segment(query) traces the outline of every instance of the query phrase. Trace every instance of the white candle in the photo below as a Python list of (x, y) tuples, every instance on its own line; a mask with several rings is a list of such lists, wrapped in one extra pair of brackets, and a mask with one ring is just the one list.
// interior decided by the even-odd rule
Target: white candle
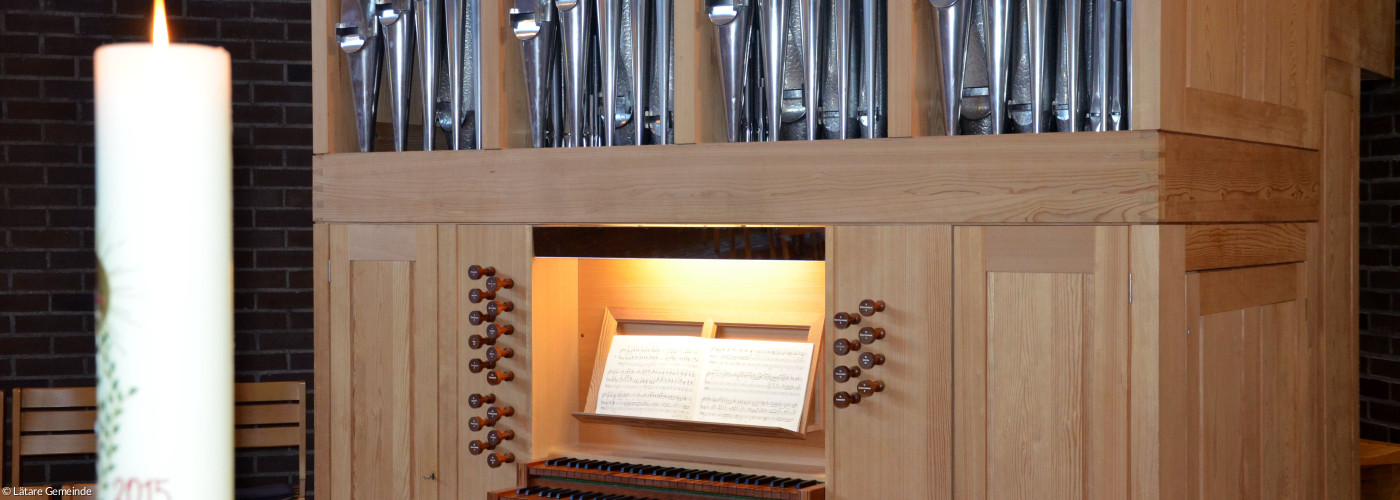
[[(96, 247), (99, 264), (98, 332), (98, 497), (105, 499), (231, 499), (233, 485), (232, 352), (231, 103), (230, 58), (222, 48), (160, 42), (152, 44), (117, 44), (100, 47), (95, 54), (97, 186)], [(163, 38), (163, 7), (158, 6), (156, 35)]]

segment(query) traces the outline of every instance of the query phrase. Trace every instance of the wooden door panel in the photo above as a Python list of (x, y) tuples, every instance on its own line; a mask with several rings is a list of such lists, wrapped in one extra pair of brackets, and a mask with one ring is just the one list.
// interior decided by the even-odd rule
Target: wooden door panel
[[(837, 338), (853, 339), (861, 326), (884, 327), (887, 337), (843, 357), (826, 352), (824, 378), (838, 365), (855, 365), (857, 355), (868, 351), (886, 355), (886, 363), (864, 371), (859, 380), (885, 381), (885, 390), (846, 408), (833, 408), (827, 411), (828, 497), (840, 500), (887, 499), (946, 499), (952, 497), (952, 338), (952, 234), (949, 226), (841, 226), (828, 229), (828, 318), (837, 311), (854, 312), (862, 299), (885, 300), (887, 309), (847, 329), (827, 328), (826, 349)], [(855, 392), (857, 380), (834, 384), (829, 378), (823, 404), (830, 405), (832, 393), (839, 391)]]
[[(1151, 2), (1150, 8), (1134, 10), (1147, 13), (1161, 8), (1161, 76), (1162, 108), (1161, 129), (1314, 149), (1318, 148), (1320, 131), (1315, 119), (1320, 109), (1322, 27), (1316, 21), (1323, 13), (1321, 0), (1186, 0), (1178, 2)], [(1145, 116), (1142, 125), (1154, 125), (1152, 116)], [(1158, 22), (1150, 17), (1139, 22)], [(1151, 99), (1146, 95), (1133, 97)]]
[(1189, 489), (1197, 498), (1321, 498), (1320, 428), (1313, 408), (1318, 401), (1312, 386), (1314, 336), (1306, 318), (1306, 265), (1283, 264), (1187, 274), (1188, 358), (1188, 383), (1192, 392), (1187, 448)]
[(955, 233), (956, 297), (954, 339), (955, 418), (955, 496), (959, 498), (1120, 498), (1128, 495), (1128, 231), (1121, 227), (959, 227)]
[(429, 226), (332, 225), (328, 228), (330, 296), (328, 370), (316, 375), (330, 379), (329, 392), (321, 402), (330, 408), (329, 429), (324, 437), (331, 441), (326, 483), (333, 483), (326, 496), (341, 499), (400, 499), (437, 498), (436, 482), (420, 480), (437, 470), (437, 399), (434, 392), (419, 389), (437, 387), (437, 363), (423, 354), (436, 350), (437, 330), (436, 228)]

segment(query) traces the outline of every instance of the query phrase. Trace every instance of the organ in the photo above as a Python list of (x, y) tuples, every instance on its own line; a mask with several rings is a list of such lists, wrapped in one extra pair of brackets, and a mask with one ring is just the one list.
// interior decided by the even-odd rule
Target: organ
[[(344, 56), (331, 40), (339, 1), (315, 1), (314, 208), (316, 493), (332, 499), (587, 498), (1259, 498), (1347, 498), (1356, 496), (1356, 168), (1360, 78), (1391, 73), (1394, 7), (1382, 1), (1133, 1), (1130, 131), (945, 137), (933, 6), (925, 1), (888, 1), (887, 138), (728, 144), (713, 26), (699, 2), (675, 2), (674, 144), (596, 148), (535, 148), (528, 97), (505, 80), (521, 74), (520, 47), (500, 2), (482, 2), (480, 18), (493, 21), (481, 44), (482, 78), (475, 151), (359, 153)], [(594, 380), (606, 369), (606, 335), (680, 336), (814, 343), (814, 371), (799, 430), (599, 414)]]

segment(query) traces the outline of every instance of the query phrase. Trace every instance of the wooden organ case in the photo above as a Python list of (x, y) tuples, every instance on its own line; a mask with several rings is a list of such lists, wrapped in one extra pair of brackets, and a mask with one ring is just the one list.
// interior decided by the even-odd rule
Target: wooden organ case
[[(1385, 1), (1134, 0), (1132, 132), (941, 137), (931, 6), (924, 0), (889, 0), (889, 139), (729, 144), (716, 116), (719, 86), (706, 77), (715, 41), (696, 2), (676, 2), (676, 145), (565, 149), (531, 149), (523, 101), (501, 81), (519, 72), (519, 51), (507, 30), (482, 44), (483, 93), (483, 151), (356, 153), (343, 58), (331, 40), (339, 1), (316, 0), (314, 9), (315, 493), (330, 499), (517, 499), (544, 489), (596, 491), (595, 498), (1145, 498), (1353, 498), (1357, 497), (1357, 201), (1360, 79), (1391, 75), (1394, 5)], [(778, 310), (819, 313), (825, 318), (813, 424), (798, 438), (611, 424), (576, 418), (586, 405), (603, 309), (624, 306), (714, 311)], [(825, 237), (822, 262), (705, 261), (680, 274), (648, 272), (646, 260), (538, 257), (534, 230), (553, 226), (765, 227), (814, 229)], [(502, 3), (484, 2), (482, 18), (505, 20)]]

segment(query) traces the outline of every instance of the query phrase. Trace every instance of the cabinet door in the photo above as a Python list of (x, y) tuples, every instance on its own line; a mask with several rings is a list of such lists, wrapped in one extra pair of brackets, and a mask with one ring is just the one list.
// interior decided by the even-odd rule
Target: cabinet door
[(317, 457), (327, 477), (317, 482), (318, 492), (333, 499), (376, 500), (438, 499), (436, 480), (437, 468), (437, 302), (438, 284), (436, 227), (400, 225), (332, 225), (328, 227), (329, 265), (329, 346), (317, 345), (317, 355), (328, 357), (316, 380), (329, 380), (329, 398), (317, 393), (318, 414), (329, 407), (329, 427), (319, 427), (318, 440), (330, 439), (329, 455)]
[(954, 491), (959, 499), (1044, 498), (1050, 499), (1089, 498), (1115, 499), (1128, 497), (1129, 406), (1128, 393), (1129, 316), (1128, 231), (1127, 227), (1005, 227), (958, 227), (955, 234), (954, 401)]
[(1320, 475), (1322, 471), (1320, 409), (1315, 396), (1318, 371), (1312, 358), (1317, 351), (1316, 336), (1311, 334), (1306, 315), (1306, 266), (1294, 263), (1187, 274), (1187, 316), (1188, 324), (1187, 381), (1191, 397), (1187, 429), (1188, 483), (1194, 498), (1322, 498)]
[[(1132, 2), (1134, 37), (1133, 108), (1138, 115), (1129, 117), (1134, 129), (1158, 128), (1188, 133), (1315, 149), (1320, 143), (1321, 73), (1325, 0), (1150, 0)], [(1160, 81), (1160, 110), (1155, 94)]]
[(827, 405), (835, 391), (855, 392), (858, 381), (884, 381), (884, 390), (847, 407), (830, 410), (826, 438), (829, 460), (828, 495), (838, 500), (887, 499), (951, 499), (952, 317), (952, 234), (949, 226), (843, 226), (830, 228), (828, 243), (828, 312), (855, 312), (863, 299), (884, 300), (886, 309), (862, 320), (859, 325), (827, 330), (825, 348), (830, 349), (836, 338), (854, 339), (862, 327), (885, 328), (885, 337), (846, 355), (826, 355), (826, 377), (838, 366), (858, 365), (858, 355), (870, 353), (885, 355), (884, 363), (864, 370), (861, 376), (843, 383), (828, 382)]
[[(457, 466), (460, 494), (453, 498), (474, 499), (485, 498), (486, 492), (512, 487), (517, 484), (517, 465), (532, 459), (531, 352), (532, 335), (530, 294), (533, 249), (530, 226), (522, 225), (457, 225), (455, 262), (447, 264), (456, 268), (456, 285), (454, 314), (449, 315), (453, 325), (444, 329), (455, 332), (449, 340), (455, 353), (455, 388), (444, 388), (444, 394), (452, 394), (458, 414), (454, 432), (458, 441)], [(511, 304), (510, 311), (499, 310), (497, 317), (474, 326), (470, 320), (472, 312), (486, 313), (489, 299), (471, 302), (472, 290), (487, 291), (487, 275), (473, 279), (469, 271), (472, 265), (493, 268), (498, 283), (505, 279), (513, 281), (511, 288), (498, 288), (494, 301)], [(514, 437), (491, 450), (483, 450), (478, 456), (470, 453), (472, 441), (488, 442), (488, 433), (493, 430), (514, 432)], [(513, 349), (512, 357), (499, 359), (494, 367), (472, 372), (473, 360), (487, 360), (486, 352), (489, 347)], [(491, 406), (513, 409), (513, 415), (500, 417), (493, 425), (474, 431), (470, 428), (471, 418), (485, 419)], [(493, 324), (501, 331), (509, 324), (514, 333), (497, 336), (494, 345), (481, 345), (474, 349), (470, 340), (473, 335), (488, 337), (487, 328)], [(473, 394), (496, 396), (494, 403), (472, 408), (469, 403)], [(494, 453), (510, 454), (515, 461), (491, 467), (487, 459)], [(510, 374), (510, 379), (493, 384), (487, 378), (493, 370)]]

